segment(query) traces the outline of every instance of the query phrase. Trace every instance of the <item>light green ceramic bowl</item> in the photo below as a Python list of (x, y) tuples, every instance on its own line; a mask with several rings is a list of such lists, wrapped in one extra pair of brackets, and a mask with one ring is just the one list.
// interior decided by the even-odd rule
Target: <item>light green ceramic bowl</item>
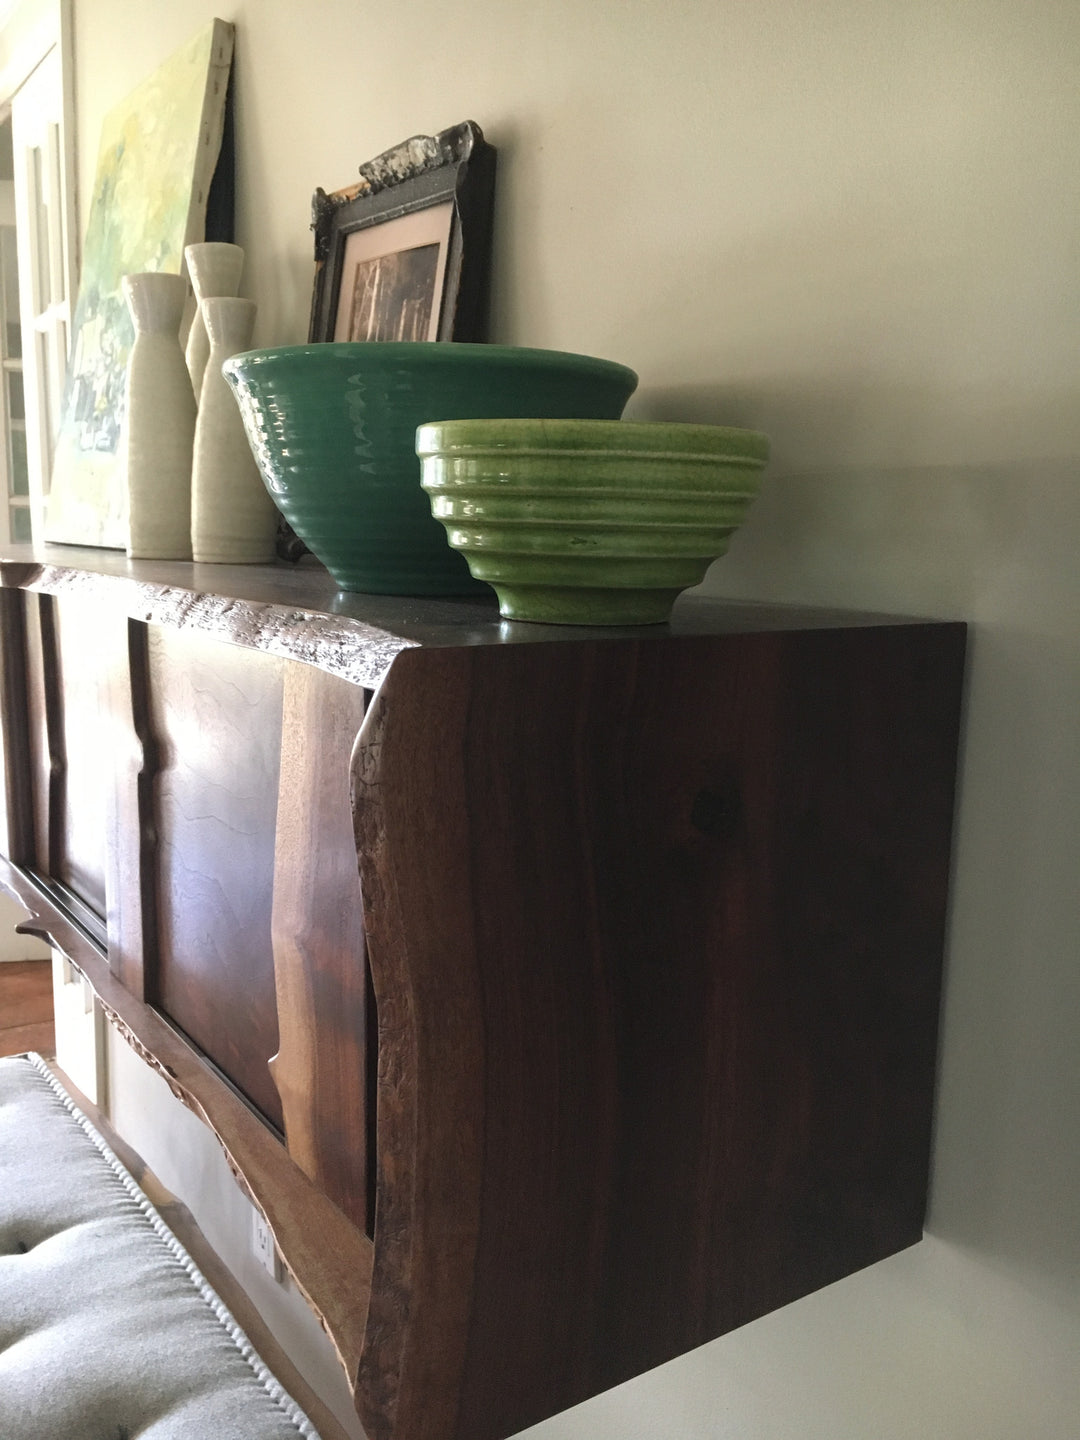
[(710, 563), (723, 553), (757, 492), (768, 453), (768, 438), (755, 432), (713, 426), (598, 420), (502, 420), (433, 421), (418, 428), (417, 449), (433, 515), (445, 526), (451, 546), (464, 555), (474, 576), (494, 586), (505, 618), (574, 624), (634, 625), (667, 621), (677, 594), (701, 581)]

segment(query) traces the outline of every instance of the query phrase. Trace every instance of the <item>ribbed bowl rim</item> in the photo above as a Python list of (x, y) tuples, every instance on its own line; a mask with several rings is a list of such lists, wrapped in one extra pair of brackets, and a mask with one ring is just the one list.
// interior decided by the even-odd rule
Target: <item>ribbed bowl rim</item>
[(376, 342), (330, 342), (268, 347), (238, 353), (225, 362), (223, 370), (239, 375), (254, 369), (287, 369), (299, 362), (305, 369), (315, 361), (336, 366), (346, 363), (359, 369), (379, 370), (407, 364), (418, 369), (480, 363), (517, 368), (556, 365), (561, 369), (604, 374), (637, 385), (639, 377), (633, 369), (619, 362), (584, 354), (539, 348), (462, 342), (422, 341), (380, 341)]
[(416, 448), (421, 459), (436, 458), (479, 457), (485, 454), (556, 455), (600, 458), (623, 455), (652, 460), (729, 460), (763, 464), (769, 459), (770, 441), (763, 433), (743, 428), (683, 422), (594, 419), (461, 419), (425, 422), (417, 429)]

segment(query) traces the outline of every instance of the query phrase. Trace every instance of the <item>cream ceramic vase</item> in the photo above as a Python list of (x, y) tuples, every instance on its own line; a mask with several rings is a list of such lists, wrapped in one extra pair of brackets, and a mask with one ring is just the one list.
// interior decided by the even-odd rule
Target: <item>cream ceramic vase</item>
[(187, 339), (186, 360), (194, 395), (199, 397), (210, 350), (210, 344), (202, 314), (202, 301), (207, 298), (236, 297), (244, 264), (244, 251), (240, 246), (219, 242), (206, 242), (187, 246), (184, 253), (188, 273), (196, 299), (196, 310)]
[(191, 558), (191, 483), (196, 406), (178, 334), (187, 294), (187, 284), (179, 274), (145, 273), (123, 276), (122, 289), (136, 330), (127, 370), (126, 444), (125, 448), (128, 509), (128, 555), (134, 558), (183, 559)]
[(201, 308), (211, 347), (199, 400), (194, 447), (191, 536), (194, 560), (201, 562), (265, 563), (274, 557), (278, 514), (262, 482), (245, 433), (237, 402), (220, 370), (226, 358), (250, 348), (256, 310), (254, 301), (220, 297), (203, 300)]

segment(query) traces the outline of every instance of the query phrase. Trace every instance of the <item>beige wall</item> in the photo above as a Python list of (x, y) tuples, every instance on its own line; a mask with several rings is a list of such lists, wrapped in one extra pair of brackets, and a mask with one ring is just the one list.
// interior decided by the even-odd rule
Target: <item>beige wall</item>
[[(707, 583), (717, 593), (816, 600), (972, 620), (974, 640), (959, 822), (930, 1238), (920, 1246), (537, 1429), (541, 1440), (1067, 1440), (1080, 1413), (1080, 929), (1075, 891), (1080, 868), (1080, 593), (1075, 552), (1080, 535), (1080, 229), (1077, 225), (1080, 11), (1074, 0), (816, 0), (551, 0), (546, 4), (250, 0), (222, 13), (238, 23), (239, 239), (250, 251), (246, 291), (260, 302), (259, 342), (302, 340), (310, 294), (309, 195), (349, 182), (359, 162), (407, 135), (475, 117), (500, 151), (493, 339), (595, 352), (631, 363), (642, 375), (634, 414), (760, 425), (774, 436), (775, 460), (757, 513)], [(215, 12), (207, 0), (76, 0), (80, 199), (86, 206), (102, 114)]]
[(14, 927), (28, 918), (25, 910), (5, 894), (0, 893), (0, 962), (11, 961), (40, 960), (49, 958), (51, 952), (48, 946), (34, 937), (18, 935)]

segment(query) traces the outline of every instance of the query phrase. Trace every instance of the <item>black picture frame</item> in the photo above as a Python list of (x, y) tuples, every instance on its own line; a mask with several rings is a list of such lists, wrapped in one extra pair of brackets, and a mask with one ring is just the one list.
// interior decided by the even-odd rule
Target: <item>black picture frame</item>
[[(337, 192), (315, 191), (312, 210), (316, 267), (309, 337), (315, 343), (341, 338), (420, 338), (478, 342), (486, 339), (496, 153), (474, 121), (467, 121), (432, 136), (415, 136), (360, 166), (360, 182)], [(342, 288), (348, 257), (362, 248), (389, 251), (375, 260), (349, 261), (353, 287), (363, 267), (385, 266), (408, 252), (415, 257), (420, 250), (432, 263), (399, 282), (427, 288), (430, 293), (412, 303), (417, 319), (393, 321), (404, 333), (386, 334), (387, 320), (372, 320), (370, 310), (362, 312), (358, 296), (353, 298), (351, 312), (342, 313)], [(436, 272), (432, 246), (438, 245)], [(396, 234), (405, 237), (399, 249)]]

